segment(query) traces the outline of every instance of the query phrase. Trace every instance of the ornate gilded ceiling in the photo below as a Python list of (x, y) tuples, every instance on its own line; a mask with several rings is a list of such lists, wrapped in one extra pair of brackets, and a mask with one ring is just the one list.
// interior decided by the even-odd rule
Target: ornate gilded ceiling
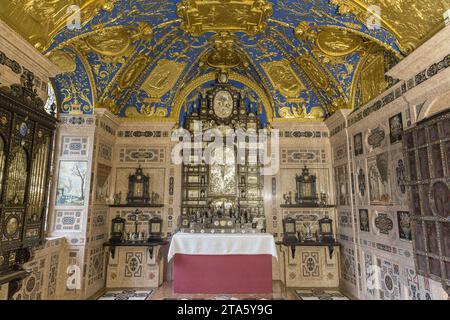
[[(64, 70), (54, 81), (62, 112), (91, 113), (94, 107), (107, 107), (119, 116), (137, 119), (177, 120), (195, 107), (197, 94), (214, 81), (218, 71), (226, 72), (231, 82), (245, 93), (249, 108), (259, 108), (260, 115), (270, 121), (274, 118), (302, 120), (324, 118), (339, 108), (354, 108), (369, 101), (392, 83), (383, 74), (443, 26), (443, 13), (450, 5), (448, 0), (297, 0), (293, 1), (243, 0), (47, 0), (0, 0), (0, 17)], [(81, 30), (69, 30), (66, 26), (69, 4), (81, 7)], [(372, 20), (380, 20), (381, 28), (369, 28)], [(381, 9), (379, 13), (369, 10), (371, 5), (377, 5)]]

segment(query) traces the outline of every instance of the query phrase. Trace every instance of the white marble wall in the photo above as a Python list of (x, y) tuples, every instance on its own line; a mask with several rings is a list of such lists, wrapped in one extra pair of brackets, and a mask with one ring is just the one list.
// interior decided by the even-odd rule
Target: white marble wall
[[(340, 111), (326, 121), (331, 133), (330, 141), (333, 148), (333, 168), (346, 168), (347, 172), (346, 180), (351, 181), (353, 176), (353, 188), (348, 194), (350, 201), (341, 203), (337, 206), (338, 216), (347, 217), (338, 224), (338, 239), (342, 245), (341, 255), (342, 273), (341, 286), (351, 294), (361, 299), (441, 299), (447, 297), (440, 284), (416, 274), (414, 265), (412, 244), (406, 225), (399, 224), (399, 212), (410, 212), (407, 191), (402, 184), (401, 163), (403, 161), (402, 142), (391, 140), (390, 118), (400, 114), (405, 129), (414, 125), (416, 121), (450, 107), (445, 98), (450, 91), (450, 71), (447, 60), (443, 60), (450, 52), (449, 42), (450, 28), (448, 27), (442, 31), (390, 71), (390, 75), (400, 80), (399, 83), (356, 112)], [(372, 107), (377, 100), (386, 99), (392, 93), (393, 100), (376, 111)], [(356, 134), (361, 134), (363, 153), (356, 152), (355, 139)], [(383, 178), (370, 191), (370, 184), (376, 181), (377, 169), (381, 169)], [(367, 210), (368, 222), (360, 215), (361, 210)], [(429, 68), (433, 63), (438, 72), (434, 75)], [(390, 197), (376, 196), (385, 193)], [(361, 191), (362, 182), (365, 186), (365, 190)]]

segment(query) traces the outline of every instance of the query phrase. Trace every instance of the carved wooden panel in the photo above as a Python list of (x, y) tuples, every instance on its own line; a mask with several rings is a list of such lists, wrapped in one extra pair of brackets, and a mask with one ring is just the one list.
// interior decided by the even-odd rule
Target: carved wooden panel
[(412, 213), (412, 233), (416, 266), (420, 274), (442, 282), (445, 288), (450, 285), (450, 200), (450, 140), (449, 136), (450, 130), (450, 111), (431, 118), (404, 133), (403, 145), (405, 159), (407, 159), (407, 176), (410, 194)]

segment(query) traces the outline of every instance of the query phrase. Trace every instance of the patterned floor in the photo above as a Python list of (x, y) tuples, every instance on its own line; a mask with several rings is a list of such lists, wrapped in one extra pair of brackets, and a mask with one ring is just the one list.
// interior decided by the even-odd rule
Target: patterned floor
[(155, 290), (155, 293), (150, 296), (149, 300), (296, 300), (300, 299), (296, 295), (293, 289), (288, 289), (279, 281), (273, 281), (273, 292), (266, 294), (231, 294), (227, 293), (209, 294), (182, 294), (174, 293), (173, 288), (173, 283), (170, 281), (165, 281), (162, 286)]
[(155, 290), (142, 290), (129, 289), (125, 290), (116, 290), (108, 291), (103, 295), (96, 300), (147, 300), (153, 292)]
[(324, 289), (326, 290), (318, 289), (296, 289), (295, 292), (299, 299), (304, 300), (351, 300), (339, 291), (337, 290), (332, 290)]

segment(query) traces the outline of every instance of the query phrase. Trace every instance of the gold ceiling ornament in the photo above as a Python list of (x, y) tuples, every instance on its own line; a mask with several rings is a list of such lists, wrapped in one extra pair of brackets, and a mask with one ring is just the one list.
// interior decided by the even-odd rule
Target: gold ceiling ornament
[(285, 119), (301, 119), (305, 118), (305, 112), (306, 114), (304, 107), (300, 106), (289, 108), (291, 107), (281, 107), (278, 111), (280, 118)]
[(369, 51), (371, 51), (375, 44), (379, 48), (384, 48), (384, 50), (396, 56), (399, 60), (404, 57), (390, 46), (375, 38), (354, 29), (346, 27), (310, 25), (310, 23), (303, 21), (297, 25), (297, 26), (294, 30), (295, 37), (301, 41), (308, 41), (312, 46), (312, 50), (317, 53), (318, 51), (322, 57), (323, 55), (323, 62), (327, 63), (333, 60), (337, 61), (340, 58), (344, 58), (348, 55), (356, 52), (361, 55), (365, 55)]
[(76, 69), (76, 64), (74, 55), (70, 53), (66, 52), (62, 50), (54, 50), (47, 54), (47, 56), (54, 64), (58, 66), (60, 70), (64, 73), (74, 72)]
[(156, 65), (151, 73), (142, 86), (142, 88), (150, 97), (144, 101), (148, 102), (153, 102), (157, 101), (170, 90), (172, 89), (183, 71), (187, 63), (173, 61), (171, 60), (163, 59), (158, 61), (157, 65)]
[(305, 116), (306, 119), (323, 120), (324, 118), (324, 110), (319, 106), (314, 106), (310, 108), (310, 110)]
[(243, 64), (243, 59), (234, 48), (236, 39), (235, 35), (229, 32), (223, 31), (213, 37), (214, 46), (215, 46), (214, 50), (206, 56), (206, 63), (210, 66), (219, 69), (223, 71)]
[(386, 90), (388, 86), (385, 75), (386, 69), (386, 65), (383, 53), (375, 54), (369, 56), (361, 62), (362, 65), (361, 70), (356, 80), (358, 83), (360, 90), (360, 104), (363, 105), (370, 101)]
[(317, 87), (324, 90), (328, 88), (329, 84), (329, 83), (328, 79), (326, 75), (315, 62), (312, 58), (305, 56), (301, 56), (297, 58), (297, 61), (299, 65), (304, 71), (312, 83)]
[(286, 59), (278, 61), (265, 62), (261, 63), (261, 66), (269, 78), (274, 88), (279, 91), (282, 95), (288, 99), (293, 98), (298, 99), (302, 91), (306, 90), (306, 88), (296, 74), (291, 65)]
[(347, 98), (342, 97), (338, 97), (332, 101), (331, 105), (327, 107), (327, 110), (329, 114), (332, 114), (336, 112), (337, 110), (342, 109), (351, 109), (351, 106)]
[(362, 37), (359, 36), (346, 30), (326, 30), (320, 31), (317, 37), (316, 42), (319, 49), (324, 53), (330, 56), (337, 57), (345, 56), (350, 54), (354, 52), (361, 47), (363, 41)]
[(125, 61), (124, 57), (130, 56), (136, 47), (132, 44), (136, 41), (146, 41), (151, 40), (153, 36), (153, 32), (151, 28), (148, 24), (142, 22), (138, 22), (137, 26), (119, 26), (105, 27), (101, 25), (95, 26), (93, 31), (81, 35), (65, 42), (60, 46), (72, 46), (77, 49), (85, 55), (92, 51), (102, 56), (104, 61), (109, 63), (116, 62), (124, 63)]
[(67, 26), (68, 20), (70, 23), (73, 12), (69, 10), (70, 6), (75, 5), (80, 8), (81, 22), (81, 27), (86, 24), (102, 10), (111, 11), (118, 0), (19, 0), (0, 0), (0, 18), (4, 21), (35, 47), (42, 52), (46, 50), (50, 45), (53, 38), (57, 33)]
[(195, 36), (198, 36), (206, 32), (219, 32), (223, 31), (238, 32), (243, 32), (253, 35), (257, 33), (262, 32), (266, 29), (268, 18), (273, 14), (272, 4), (266, 0), (184, 0), (177, 4), (177, 14), (182, 20), (181, 28), (185, 31)]
[(168, 114), (168, 112), (166, 108), (150, 106), (151, 105), (146, 105), (141, 108), (140, 113), (135, 106), (128, 106), (125, 110), (125, 116), (130, 120), (144, 120), (144, 119), (148, 120), (155, 119), (159, 120), (162, 118), (166, 118)]
[(323, 54), (333, 57), (342, 57), (350, 54), (362, 48), (364, 43), (364, 39), (362, 35), (352, 30), (345, 28), (326, 26), (310, 26), (306, 21), (302, 21), (294, 30), (294, 35), (300, 40), (305, 40), (317, 46)]
[[(443, 17), (443, 13), (448, 10), (449, 4), (448, 0), (418, 0), (410, 1), (388, 0), (330, 0), (330, 3), (338, 6), (340, 14), (353, 13), (361, 22), (365, 24), (373, 18), (377, 19), (381, 22), (382, 26), (392, 33), (398, 40), (400, 49), (406, 54), (410, 53), (439, 30), (444, 27)], [(373, 11), (369, 10), (371, 6), (378, 6), (381, 10), (378, 16)]]
[(119, 105), (118, 107), (114, 100), (107, 97), (103, 97), (97, 104), (99, 108), (103, 108), (107, 109), (112, 113), (116, 115), (118, 115), (120, 110)]
[(133, 84), (142, 73), (147, 66), (150, 60), (150, 58), (143, 54), (141, 54), (134, 59), (132, 63), (127, 66), (125, 70), (120, 77), (118, 86), (121, 91), (132, 86)]

